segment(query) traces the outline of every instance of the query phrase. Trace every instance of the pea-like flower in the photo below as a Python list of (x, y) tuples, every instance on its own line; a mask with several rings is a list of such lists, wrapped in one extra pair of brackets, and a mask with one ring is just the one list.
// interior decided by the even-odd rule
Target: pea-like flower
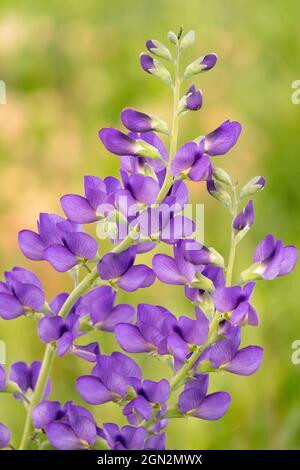
[(58, 272), (66, 272), (75, 266), (83, 260), (94, 258), (97, 252), (98, 246), (95, 240), (89, 235), (81, 231), (80, 227), (72, 222), (64, 220), (63, 218), (55, 214), (51, 214), (41, 213), (38, 224), (38, 233), (28, 230), (23, 230), (19, 232), (19, 245), (24, 255), (31, 260), (47, 260)]
[(18, 317), (31, 311), (35, 311), (39, 312), (43, 307), (45, 302), (45, 297), (40, 280), (38, 278), (34, 273), (26, 269), (18, 267), (14, 267), (10, 272), (5, 272), (5, 282), (0, 282), (0, 315), (3, 319), (10, 320)]
[(117, 324), (121, 322), (132, 322), (135, 312), (134, 307), (128, 304), (122, 304), (114, 305), (116, 298), (117, 292), (112, 289), (112, 288), (104, 286), (94, 288), (81, 299), (77, 312), (82, 316), (88, 314), (94, 327), (100, 330), (112, 332)]
[(115, 450), (139, 450), (143, 449), (148, 450), (163, 450), (165, 446), (165, 434), (155, 434), (147, 438), (147, 432), (144, 426), (137, 427), (129, 426), (124, 426), (120, 429), (115, 423), (104, 423), (103, 428), (98, 430), (98, 434), (106, 441), (110, 449)]
[(151, 269), (144, 264), (134, 265), (136, 253), (136, 247), (131, 247), (120, 253), (108, 253), (98, 262), (98, 271), (102, 280), (109, 280), (115, 285), (126, 291), (134, 291), (140, 288), (148, 287), (154, 283), (155, 275)]
[(97, 427), (92, 415), (88, 410), (81, 406), (75, 405), (70, 401), (65, 403), (64, 407), (57, 401), (48, 401), (44, 400), (37, 405), (33, 410), (32, 417), (35, 428), (44, 430), (50, 443), (55, 449), (62, 450), (78, 450), (88, 448), (95, 443), (97, 435)]
[(254, 264), (241, 273), (241, 278), (246, 281), (254, 279), (255, 281), (260, 279), (271, 280), (277, 277), (289, 274), (294, 268), (298, 259), (298, 255), (296, 247), (291, 245), (284, 246), (282, 240), (276, 240), (272, 234), (268, 234), (258, 245), (254, 253), (253, 260)]
[(253, 202), (251, 199), (238, 215), (234, 218), (233, 223), (233, 227), (235, 231), (241, 231), (245, 229), (246, 228), (248, 229), (253, 225), (254, 221), (254, 215)]
[(77, 388), (80, 394), (85, 401), (90, 404), (97, 405), (112, 401), (118, 401), (127, 396), (128, 392), (128, 387), (137, 381), (141, 380), (142, 374), (141, 370), (137, 364), (130, 358), (119, 352), (114, 352), (111, 356), (99, 355), (97, 359), (97, 364), (92, 371), (92, 375), (87, 375), (79, 377), (76, 382)]
[(116, 191), (121, 190), (121, 184), (116, 178), (108, 177), (103, 180), (95, 176), (85, 176), (84, 180), (85, 196), (70, 194), (64, 195), (61, 199), (61, 205), (68, 219), (73, 222), (79, 224), (85, 224), (94, 222), (107, 215), (106, 213), (98, 212), (99, 205), (103, 205), (103, 210), (106, 204), (113, 202), (113, 195)]
[(232, 325), (242, 325), (247, 324), (257, 326), (259, 322), (257, 311), (254, 308), (250, 303), (250, 299), (252, 295), (255, 286), (255, 282), (250, 282), (243, 286), (221, 287), (217, 289), (213, 295), (214, 304), (217, 310), (229, 314)]
[(195, 111), (199, 110), (202, 106), (203, 100), (203, 98), (201, 90), (197, 90), (194, 84), (192, 84), (189, 88), (185, 95), (182, 97), (179, 103), (179, 113), (187, 110), (191, 111)]
[(115, 329), (115, 335), (118, 342), (122, 349), (131, 353), (154, 352), (158, 352), (158, 354), (169, 354), (167, 342), (168, 336), (173, 332), (177, 322), (176, 317), (166, 309), (162, 307), (145, 304), (139, 304), (137, 308), (137, 320), (135, 324), (121, 323), (118, 324)]
[[(10, 369), (10, 380), (18, 385), (21, 390), (23, 394), (31, 394), (35, 389), (40, 371), (41, 367), (41, 361), (34, 361), (29, 365), (22, 361), (13, 363)], [(49, 378), (46, 386), (43, 397), (46, 398), (49, 394), (51, 390), (51, 382)], [(16, 392), (15, 397), (18, 399), (22, 399), (22, 396)]]
[(129, 130), (133, 132), (143, 132), (141, 133), (152, 131), (162, 132), (163, 133), (168, 134), (168, 128), (166, 124), (162, 119), (157, 116), (151, 115), (141, 112), (131, 108), (125, 108), (121, 114), (121, 120), (124, 126)]
[(224, 416), (227, 411), (231, 401), (230, 395), (226, 392), (217, 392), (207, 395), (208, 385), (209, 380), (208, 375), (197, 374), (191, 381), (187, 383), (183, 391), (180, 395), (178, 405), (180, 412), (185, 415), (207, 420), (217, 420)]

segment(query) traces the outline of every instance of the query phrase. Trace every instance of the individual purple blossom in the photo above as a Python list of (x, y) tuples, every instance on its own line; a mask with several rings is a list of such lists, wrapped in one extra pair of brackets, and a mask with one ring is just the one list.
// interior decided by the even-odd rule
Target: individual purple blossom
[(79, 377), (76, 383), (79, 393), (86, 402), (93, 405), (97, 405), (111, 401), (118, 401), (127, 396), (128, 392), (128, 387), (140, 380), (142, 375), (141, 370), (137, 364), (130, 358), (119, 352), (114, 352), (111, 356), (99, 355), (97, 358), (97, 363), (92, 371), (92, 375), (87, 375)]
[(254, 221), (254, 216), (253, 201), (249, 200), (247, 204), (238, 215), (234, 218), (233, 222), (233, 226), (234, 230), (239, 231), (240, 231), (246, 228), (248, 229), (253, 225)]
[(123, 124), (129, 131), (140, 133), (138, 132), (145, 133), (151, 131), (156, 131), (168, 134), (168, 130), (167, 126), (162, 119), (156, 116), (149, 115), (131, 108), (125, 108), (121, 114), (121, 120)]
[(77, 225), (69, 221), (67, 221), (55, 214), (49, 214), (41, 213), (38, 225), (38, 233), (28, 230), (22, 230), (19, 234), (19, 245), (24, 255), (31, 260), (47, 260), (58, 272), (65, 272), (77, 265), (82, 260), (90, 259), (94, 258), (97, 252), (98, 246), (95, 240), (89, 235), (81, 231)]
[(11, 434), (7, 426), (4, 424), (0, 422), (0, 448), (2, 449), (6, 448), (9, 444), (11, 439)]
[[(34, 391), (36, 386), (40, 371), (41, 367), (41, 361), (33, 361), (29, 366), (24, 362), (16, 362), (11, 365), (9, 378), (18, 385), (21, 390), (24, 395), (29, 391)], [(49, 395), (51, 388), (51, 382), (49, 378), (46, 386), (43, 397), (45, 398)], [(17, 392), (15, 395), (16, 398), (21, 398)]]
[(36, 429), (44, 429), (51, 445), (58, 450), (78, 450), (88, 448), (94, 444), (97, 436), (97, 429), (96, 424), (92, 415), (88, 410), (71, 402), (67, 402), (62, 408), (58, 401), (47, 401), (43, 400), (33, 409), (32, 416), (34, 425)]
[(199, 346), (205, 343), (208, 336), (209, 328), (209, 321), (201, 310), (197, 306), (195, 309), (195, 319), (192, 319), (186, 316), (179, 317), (173, 332), (167, 337), (167, 345), (170, 352), (178, 362), (177, 367), (180, 361), (184, 361), (190, 353), (190, 346), (195, 345)]
[(151, 74), (155, 69), (155, 65), (154, 60), (150, 55), (143, 53), (140, 56), (140, 64), (144, 71)]
[(184, 73), (184, 79), (190, 78), (192, 76), (199, 73), (205, 72), (213, 68), (215, 65), (217, 61), (217, 55), (213, 53), (211, 53), (200, 57), (187, 66)]
[(231, 323), (234, 325), (242, 325), (247, 324), (257, 326), (259, 321), (258, 315), (254, 307), (249, 303), (255, 286), (255, 282), (250, 282), (241, 287), (242, 286), (221, 287), (216, 290), (213, 295), (214, 304), (217, 310), (229, 314)]
[(132, 322), (135, 312), (134, 308), (128, 304), (122, 304), (114, 305), (117, 293), (111, 287), (101, 286), (95, 288), (86, 294), (81, 299), (80, 304), (77, 310), (81, 316), (88, 314), (94, 327), (100, 330), (112, 332), (117, 324), (121, 322)]
[(197, 90), (194, 84), (192, 84), (183, 98), (183, 101), (184, 109), (192, 111), (196, 111), (200, 109), (202, 106), (203, 99), (201, 90)]
[(144, 420), (149, 421), (152, 415), (153, 405), (159, 406), (159, 410), (164, 406), (169, 396), (170, 390), (170, 383), (165, 379), (160, 380), (162, 381), (157, 382), (149, 380), (145, 380), (142, 384), (135, 387), (138, 396), (126, 404), (123, 410), (123, 413), (126, 417), (129, 423), (135, 425), (139, 425)]
[(204, 151), (209, 156), (222, 155), (226, 154), (236, 143), (240, 135), (242, 128), (241, 124), (238, 122), (228, 120), (223, 123), (216, 129), (210, 133), (205, 136), (205, 140)]
[[(217, 289), (221, 287), (225, 287), (225, 282), (224, 269), (216, 266), (208, 265), (204, 267), (204, 268), (201, 274), (206, 277), (212, 282), (214, 289)], [(193, 288), (186, 285), (185, 288), (185, 296), (193, 302), (201, 306), (206, 299), (207, 298), (205, 290), (197, 288)]]
[(209, 352), (209, 360), (211, 364), (215, 369), (224, 370), (235, 374), (248, 376), (256, 372), (260, 366), (263, 356), (263, 349), (258, 346), (248, 346), (238, 350), (240, 343), (240, 334), (237, 334), (230, 338), (222, 339), (212, 346)]
[(134, 291), (140, 288), (148, 287), (154, 283), (155, 276), (152, 270), (144, 264), (134, 265), (136, 253), (136, 247), (131, 247), (120, 253), (108, 253), (98, 262), (98, 271), (101, 279), (112, 281), (113, 285), (116, 285), (120, 288), (127, 291)]
[(207, 395), (208, 385), (208, 375), (198, 375), (186, 384), (184, 390), (180, 395), (178, 405), (180, 412), (183, 414), (206, 420), (217, 420), (223, 417), (227, 411), (231, 401), (230, 395), (225, 392), (217, 392)]
[(85, 224), (97, 221), (98, 220), (106, 215), (106, 213), (98, 213), (98, 209), (100, 205), (103, 205), (112, 201), (112, 194), (121, 189), (121, 184), (116, 178), (108, 177), (103, 180), (95, 176), (85, 176), (84, 178), (85, 196), (74, 194), (70, 194), (64, 195), (61, 199), (61, 205), (68, 219), (78, 224)]
[(255, 279), (260, 279), (271, 280), (277, 277), (289, 274), (294, 268), (298, 259), (298, 255), (296, 247), (291, 245), (284, 246), (282, 240), (276, 240), (272, 234), (269, 234), (259, 243), (255, 250), (253, 258), (254, 264), (244, 271), (241, 274), (242, 279), (248, 280)]
[(162, 355), (169, 353), (167, 343), (168, 335), (173, 332), (177, 322), (175, 316), (166, 309), (162, 307), (145, 304), (139, 304), (137, 308), (137, 320), (135, 324), (121, 323), (118, 324), (115, 329), (115, 335), (118, 342), (122, 349), (130, 353), (153, 352), (157, 352)]
[(5, 282), (0, 282), (0, 317), (7, 320), (16, 318), (30, 311), (35, 311), (39, 312), (43, 307), (45, 302), (45, 297), (40, 280), (38, 278), (34, 273), (26, 269), (18, 267), (14, 267), (10, 272), (5, 272)]
[(212, 171), (212, 166), (210, 160), (208, 156), (204, 154), (205, 145), (205, 141), (203, 138), (199, 143), (193, 142), (189, 142), (183, 145), (177, 152), (171, 164), (171, 172), (173, 175), (175, 177), (181, 174), (185, 174), (190, 179), (194, 181), (203, 181), (209, 179), (211, 175)]
[(104, 423), (103, 428), (97, 432), (104, 439), (105, 439), (109, 447), (113, 450), (137, 450), (144, 449), (144, 443), (147, 435), (147, 431), (143, 426), (139, 427), (125, 426), (119, 429), (117, 425), (113, 423)]

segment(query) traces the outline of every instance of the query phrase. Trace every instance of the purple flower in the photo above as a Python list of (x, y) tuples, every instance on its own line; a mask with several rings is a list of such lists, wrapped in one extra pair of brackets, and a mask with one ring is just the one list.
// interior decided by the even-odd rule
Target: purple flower
[(232, 121), (227, 120), (216, 129), (210, 133), (205, 136), (205, 140), (204, 151), (209, 156), (222, 155), (226, 154), (236, 143), (240, 135), (242, 128), (240, 123), (235, 121), (231, 122)]
[(242, 210), (235, 218), (233, 221), (233, 227), (236, 231), (240, 231), (246, 228), (248, 229), (253, 225), (254, 221), (254, 215), (253, 202), (251, 199), (247, 204)]
[(136, 247), (131, 247), (120, 253), (108, 253), (98, 262), (98, 271), (101, 279), (108, 280), (122, 289), (128, 291), (134, 291), (140, 288), (148, 287), (154, 283), (155, 276), (152, 270), (144, 264), (134, 265), (136, 253)]
[(5, 448), (9, 445), (11, 438), (11, 434), (8, 428), (5, 424), (1, 423), (0, 424), (0, 447), (1, 449)]
[(256, 372), (260, 366), (263, 356), (263, 349), (258, 346), (248, 346), (239, 350), (240, 340), (240, 334), (238, 333), (227, 339), (222, 339), (211, 347), (209, 354), (209, 360), (212, 366), (216, 369), (224, 370), (235, 374), (248, 376)]
[(141, 386), (136, 387), (137, 397), (130, 401), (123, 409), (123, 414), (127, 417), (129, 424), (138, 425), (144, 420), (149, 421), (152, 415), (153, 405), (159, 406), (160, 410), (168, 399), (170, 391), (170, 383), (165, 379), (160, 380), (162, 381), (157, 382), (149, 380), (145, 380)]
[(194, 181), (203, 181), (208, 179), (211, 177), (212, 169), (211, 163), (209, 157), (204, 154), (205, 146), (205, 141), (203, 138), (199, 143), (193, 142), (189, 142), (183, 145), (177, 152), (171, 164), (171, 172), (173, 175), (175, 177), (183, 173), (187, 175), (188, 178)]
[[(217, 289), (225, 286), (225, 281), (224, 270), (216, 266), (208, 265), (204, 267), (204, 268), (201, 274), (207, 278), (212, 282), (214, 289)], [(206, 291), (202, 289), (196, 288), (192, 288), (187, 285), (185, 287), (185, 294), (187, 298), (196, 303), (202, 305), (207, 299)]]
[(247, 324), (255, 326), (258, 325), (259, 319), (256, 311), (249, 301), (253, 292), (255, 286), (255, 282), (249, 282), (243, 287), (239, 286), (223, 287), (218, 288), (213, 295), (215, 306), (218, 311), (230, 314), (230, 320), (233, 325), (242, 325)]
[(148, 143), (144, 140), (140, 139), (135, 139), (134, 137), (125, 134), (118, 130), (114, 128), (104, 128), (99, 131), (99, 137), (103, 144), (109, 152), (121, 156), (127, 155), (144, 157), (156, 159), (161, 159), (162, 157), (156, 147), (155, 147)]
[[(33, 361), (29, 366), (24, 362), (16, 362), (11, 366), (10, 373), (10, 380), (16, 383), (24, 394), (29, 391), (34, 391), (36, 386), (41, 366), (41, 361)], [(44, 399), (49, 395), (51, 388), (51, 382), (49, 378), (46, 388), (44, 392)], [(19, 399), (19, 394), (15, 394), (15, 397)]]
[(99, 355), (97, 359), (97, 364), (92, 371), (92, 375), (87, 375), (79, 377), (76, 382), (78, 391), (84, 400), (90, 404), (96, 405), (112, 401), (117, 401), (127, 396), (129, 386), (141, 379), (142, 374), (138, 365), (131, 359), (123, 354), (115, 351), (111, 356)]
[(207, 395), (208, 383), (208, 375), (197, 375), (194, 379), (187, 383), (183, 391), (180, 395), (178, 404), (180, 412), (183, 414), (207, 420), (217, 420), (224, 416), (227, 411), (231, 401), (230, 395), (225, 392), (217, 392)]
[(62, 409), (60, 402), (50, 401), (42, 401), (33, 409), (32, 416), (35, 428), (45, 430), (50, 443), (55, 448), (59, 450), (77, 450), (87, 448), (94, 444), (97, 436), (97, 426), (91, 413), (83, 407), (75, 405), (71, 402), (67, 402)]
[(213, 68), (215, 65), (217, 61), (217, 55), (213, 53), (200, 57), (186, 67), (184, 74), (185, 79), (189, 78), (194, 75), (200, 73), (207, 71)]
[(287, 246), (284, 246), (281, 240), (275, 240), (273, 235), (269, 234), (257, 245), (253, 258), (254, 264), (240, 274), (243, 280), (260, 279), (271, 280), (277, 277), (289, 274), (294, 268), (298, 259), (298, 255), (296, 247), (291, 245)]
[(169, 334), (174, 331), (174, 327), (176, 326), (176, 317), (167, 310), (162, 307), (145, 304), (139, 304), (137, 308), (137, 322), (133, 325), (126, 323), (119, 323), (115, 329), (115, 336), (121, 348), (127, 352), (136, 353), (156, 351), (161, 355), (169, 353), (167, 345), (167, 339)]
[(148, 54), (142, 53), (140, 56), (140, 64), (144, 71), (151, 74), (155, 70), (155, 66), (154, 59), (150, 56)]
[(156, 116), (149, 115), (131, 108), (125, 108), (121, 114), (121, 120), (124, 126), (129, 130), (133, 132), (143, 132), (141, 133), (152, 131), (156, 131), (168, 134), (168, 130), (167, 126), (162, 119)]
[(195, 315), (196, 319), (194, 320), (188, 317), (184, 316), (179, 317), (178, 321), (173, 333), (168, 336), (167, 341), (168, 348), (171, 354), (179, 361), (184, 361), (190, 353), (190, 345), (200, 345), (204, 344), (207, 338), (209, 330), (209, 322), (202, 311), (197, 306), (195, 309)]
[(76, 265), (82, 260), (95, 258), (98, 246), (95, 240), (89, 235), (79, 230), (78, 226), (70, 221), (66, 221), (58, 215), (41, 213), (38, 225), (38, 234), (30, 230), (22, 230), (19, 234), (19, 245), (24, 255), (31, 260), (47, 260), (57, 271), (62, 272), (67, 271)]
[(131, 322), (133, 319), (135, 311), (131, 305), (125, 304), (119, 304), (115, 306), (114, 305), (117, 293), (111, 287), (102, 286), (93, 289), (82, 298), (78, 310), (81, 316), (88, 314), (95, 328), (100, 330), (112, 332), (117, 324), (121, 322)]
[(5, 282), (0, 282), (0, 317), (7, 320), (16, 318), (24, 314), (29, 311), (40, 311), (44, 305), (45, 301), (45, 296), (40, 282), (37, 276), (29, 270), (15, 266), (10, 272), (5, 272)]
[(6, 373), (4, 368), (1, 363), (0, 366), (0, 392), (5, 388), (7, 380)]
[(140, 450), (145, 448), (145, 440), (147, 437), (147, 431), (143, 426), (141, 427), (125, 426), (120, 429), (116, 424), (112, 423), (103, 423), (103, 429), (98, 431), (99, 435), (104, 439), (105, 439), (109, 447), (113, 450)]
[(201, 90), (197, 90), (194, 84), (192, 84), (188, 90), (186, 94), (181, 100), (180, 105), (182, 109), (182, 111), (186, 110), (195, 111), (199, 110), (202, 106), (203, 99)]
[(213, 284), (211, 280), (203, 275), (205, 266), (215, 261), (218, 262), (215, 256), (210, 250), (194, 241), (186, 240), (182, 240), (173, 248), (174, 258), (167, 255), (161, 254), (155, 255), (152, 261), (153, 270), (160, 281), (170, 284), (181, 285), (186, 285), (197, 288), (201, 288), (209, 290), (213, 288)]
[(61, 199), (61, 205), (68, 219), (75, 223), (82, 224), (94, 222), (98, 220), (106, 214), (98, 213), (99, 206), (111, 200), (112, 194), (121, 189), (121, 184), (116, 178), (110, 177), (106, 178), (103, 180), (95, 176), (85, 176), (84, 178), (85, 196), (82, 196), (74, 194), (70, 194), (64, 195)]

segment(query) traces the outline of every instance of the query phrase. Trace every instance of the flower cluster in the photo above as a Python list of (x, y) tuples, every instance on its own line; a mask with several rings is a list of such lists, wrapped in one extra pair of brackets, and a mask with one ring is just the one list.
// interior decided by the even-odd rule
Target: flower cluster
[[(29, 260), (46, 260), (57, 272), (69, 272), (74, 280), (74, 290), (60, 293), (48, 304), (41, 283), (35, 274), (21, 267), (14, 267), (0, 284), (0, 317), (6, 321), (22, 316), (38, 320), (38, 338), (47, 345), (42, 363), (35, 361), (28, 366), (23, 362), (12, 363), (9, 375), (0, 365), (0, 392), (8, 393), (25, 404), (26, 418), (20, 449), (27, 449), (33, 446), (65, 450), (84, 449), (164, 449), (166, 444), (166, 428), (171, 418), (190, 417), (206, 420), (219, 420), (227, 411), (232, 400), (227, 391), (213, 391), (213, 374), (220, 371), (243, 376), (253, 374), (260, 367), (264, 349), (255, 345), (242, 345), (242, 333), (245, 326), (258, 326), (259, 316), (250, 300), (257, 281), (273, 279), (292, 272), (297, 260), (297, 250), (268, 234), (258, 245), (253, 256), (253, 263), (234, 278), (234, 262), (237, 246), (254, 224), (254, 205), (251, 197), (264, 188), (266, 180), (261, 176), (254, 177), (239, 190), (225, 170), (214, 165), (214, 156), (226, 155), (237, 143), (242, 128), (239, 122), (228, 120), (204, 135), (177, 147), (179, 121), (187, 112), (200, 110), (203, 105), (203, 93), (193, 84), (186, 85), (186, 92), (181, 97), (180, 86), (193, 76), (210, 70), (217, 64), (217, 55), (212, 53), (201, 56), (186, 67), (182, 74), (179, 62), (186, 48), (193, 43), (195, 35), (192, 30), (182, 38), (182, 31), (177, 35), (170, 31), (168, 38), (174, 52), (157, 40), (147, 40), (147, 52), (140, 55), (141, 68), (172, 88), (174, 99), (172, 122), (170, 128), (161, 117), (127, 107), (121, 112), (122, 131), (114, 128), (100, 129), (100, 141), (109, 152), (120, 157), (120, 178), (110, 177), (84, 176), (84, 195), (66, 194), (60, 199), (64, 216), (40, 213), (36, 231), (22, 230), (19, 234), (19, 244), (22, 252)], [(188, 182), (204, 182), (209, 193), (231, 213), (231, 241), (228, 263), (214, 248), (198, 243), (195, 220), (186, 216), (184, 209), (189, 200)], [(56, 355), (74, 354), (89, 363), (91, 371), (77, 378), (74, 388), (90, 409), (75, 404), (49, 400), (53, 360)], [(132, 292), (150, 287), (155, 281), (178, 286), (190, 304), (193, 315), (188, 312), (171, 312), (162, 305), (118, 303), (118, 291)], [(156, 381), (144, 376), (138, 360), (140, 354), (148, 354), (151, 360), (158, 358), (170, 366), (169, 375)], [(105, 403), (115, 404), (129, 424), (120, 428), (116, 423), (97, 423), (91, 408)], [(120, 349), (108, 355), (103, 353), (98, 341), (92, 343), (84, 342), (85, 334), (91, 330), (113, 335)], [(172, 245), (173, 255), (158, 252), (153, 256), (151, 266), (138, 262), (140, 253), (149, 252), (158, 246), (160, 252), (164, 244)], [(10, 432), (5, 424), (0, 423), (0, 447), (14, 448)], [(100, 240), (104, 235), (112, 246), (104, 255)], [(96, 228), (98, 239), (90, 234), (92, 225)], [(163, 65), (162, 60), (166, 60), (173, 72)]]

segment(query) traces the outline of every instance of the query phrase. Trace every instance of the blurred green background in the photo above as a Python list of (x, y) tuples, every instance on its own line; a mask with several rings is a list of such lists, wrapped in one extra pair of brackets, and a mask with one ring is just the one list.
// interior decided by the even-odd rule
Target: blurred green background
[[(270, 231), (288, 243), (298, 244), (300, 237), (300, 195), (299, 186), (300, 164), (300, 105), (291, 104), (292, 82), (300, 78), (299, 2), (277, 0), (242, 2), (238, 0), (182, 1), (136, 0), (128, 1), (70, 0), (49, 2), (2, 0), (0, 8), (0, 77), (7, 85), (7, 104), (0, 107), (0, 254), (1, 271), (20, 264), (36, 271), (42, 280), (49, 299), (60, 291), (72, 288), (70, 279), (53, 271), (46, 263), (31, 263), (18, 251), (17, 234), (21, 228), (34, 228), (38, 212), (59, 212), (59, 198), (63, 193), (82, 192), (83, 174), (118, 175), (118, 158), (108, 155), (98, 140), (97, 133), (102, 126), (119, 126), (119, 113), (124, 106), (131, 106), (170, 119), (171, 93), (165, 86), (140, 70), (138, 57), (147, 39), (154, 38), (164, 41), (169, 29), (178, 30), (180, 25), (197, 31), (196, 43), (185, 56), (187, 62), (205, 53), (215, 52), (220, 56), (215, 70), (195, 78), (195, 83), (203, 89), (204, 105), (199, 113), (191, 113), (181, 121), (180, 143), (212, 130), (226, 119), (236, 119), (243, 123), (243, 132), (238, 144), (228, 157), (218, 158), (217, 162), (232, 173), (234, 179), (244, 182), (252, 176), (263, 174), (268, 179), (265, 191), (255, 197), (256, 222), (253, 229), (239, 249), (235, 273), (248, 265), (257, 242)], [(292, 449), (300, 447), (300, 367), (291, 363), (292, 342), (300, 338), (299, 293), (300, 270), (299, 265), (291, 276), (257, 286), (253, 302), (261, 315), (260, 328), (248, 328), (244, 340), (245, 344), (261, 344), (265, 349), (264, 363), (258, 373), (250, 377), (218, 374), (211, 379), (210, 390), (228, 390), (233, 400), (229, 412), (221, 421), (173, 420), (168, 429), (167, 447), (185, 449)], [(31, 361), (42, 357), (44, 346), (36, 336), (36, 324), (29, 318), (10, 322), (0, 321), (0, 339), (7, 343), (7, 365), (17, 360)], [(214, 199), (207, 197), (203, 184), (190, 185), (192, 201), (205, 203), (205, 242), (228, 256), (230, 219)], [(55, 362), (52, 399), (81, 401), (74, 387), (75, 377), (89, 370), (89, 365), (78, 359), (68, 356)], [(156, 284), (150, 289), (119, 297), (120, 301), (162, 303), (176, 314), (192, 314), (192, 308), (184, 298), (182, 288)], [(23, 406), (5, 395), (0, 403), (0, 419), (12, 428), (16, 445), (20, 437), (24, 416)], [(158, 378), (170, 373), (158, 361), (145, 355), (139, 357), (147, 378)], [(95, 408), (98, 422), (123, 419), (120, 410), (111, 404)], [(115, 348), (111, 335), (100, 334), (98, 336), (103, 353), (108, 353)]]

